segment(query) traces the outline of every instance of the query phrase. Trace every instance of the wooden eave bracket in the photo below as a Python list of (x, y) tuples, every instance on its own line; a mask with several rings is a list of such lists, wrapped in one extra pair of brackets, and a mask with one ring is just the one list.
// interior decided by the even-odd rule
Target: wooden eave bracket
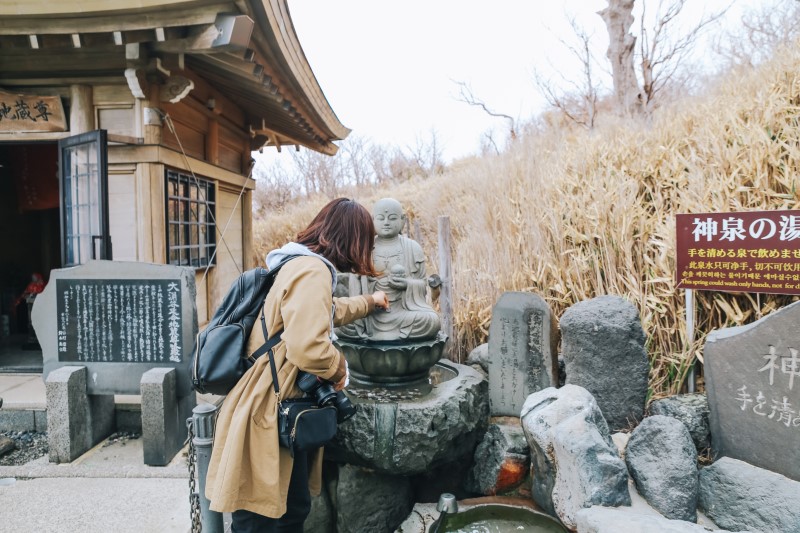
[(153, 49), (158, 52), (175, 53), (214, 53), (246, 50), (249, 46), (254, 24), (253, 20), (245, 15), (224, 14), (220, 13), (213, 24), (198, 26), (192, 29), (186, 38), (153, 43)]

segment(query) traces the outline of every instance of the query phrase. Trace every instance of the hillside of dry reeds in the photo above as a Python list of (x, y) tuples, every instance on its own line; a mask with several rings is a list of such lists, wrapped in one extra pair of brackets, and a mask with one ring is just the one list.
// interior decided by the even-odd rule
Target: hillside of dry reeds
[[(713, 82), (702, 96), (694, 96), (657, 110), (647, 123), (623, 119), (601, 125), (590, 132), (541, 122), (499, 156), (458, 161), (441, 175), (356, 193), (356, 198), (369, 208), (377, 198), (392, 196), (403, 203), (429, 259), (428, 273), (436, 272), (437, 216), (449, 215), (453, 232), (453, 252), (456, 346), (461, 357), (487, 338), (492, 306), (504, 291), (533, 291), (549, 302), (556, 318), (577, 301), (607, 294), (624, 296), (639, 308), (651, 363), (651, 394), (655, 397), (676, 393), (683, 387), (690, 360), (701, 359), (704, 338), (712, 329), (748, 323), (797, 299), (785, 296), (697, 292), (696, 339), (687, 339), (683, 291), (675, 289), (675, 213), (690, 213), (799, 208), (798, 179), (800, 168), (800, 50), (796, 47), (756, 69), (739, 70)], [(310, 199), (254, 223), (256, 250), (261, 261), (268, 250), (283, 244), (311, 219), (327, 198)]]

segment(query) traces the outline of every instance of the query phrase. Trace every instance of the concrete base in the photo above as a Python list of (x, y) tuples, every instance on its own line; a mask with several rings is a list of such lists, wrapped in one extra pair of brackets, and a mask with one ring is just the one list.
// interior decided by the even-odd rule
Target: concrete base
[(49, 454), (50, 462), (67, 463), (74, 460), (110, 434), (114, 428), (114, 395), (88, 395), (87, 390), (87, 368), (82, 366), (64, 366), (50, 373), (45, 383), (46, 389), (47, 419)]
[(191, 394), (178, 398), (176, 385), (177, 371), (173, 368), (154, 368), (144, 373), (141, 379), (141, 415), (144, 463), (153, 466), (167, 465), (182, 447), (188, 433), (186, 420), (192, 416), (192, 410), (196, 404), (196, 394)]

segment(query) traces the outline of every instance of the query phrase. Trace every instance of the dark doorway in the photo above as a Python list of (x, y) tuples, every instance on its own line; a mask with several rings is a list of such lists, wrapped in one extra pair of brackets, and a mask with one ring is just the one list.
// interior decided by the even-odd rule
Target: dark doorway
[(0, 143), (0, 265), (0, 372), (42, 372), (42, 355), (30, 322), (30, 311), (37, 294), (48, 280), (50, 270), (61, 267), (60, 220), (59, 216), (58, 143)]

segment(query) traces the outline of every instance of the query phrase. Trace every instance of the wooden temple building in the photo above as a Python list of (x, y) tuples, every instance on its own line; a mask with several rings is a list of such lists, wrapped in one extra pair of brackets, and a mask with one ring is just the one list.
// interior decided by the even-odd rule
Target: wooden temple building
[(196, 268), (198, 321), (202, 326), (241, 269), (253, 268), (251, 203), (255, 182), (250, 176), (253, 151), (266, 147), (299, 146), (327, 154), (336, 153), (335, 142), (349, 134), (331, 109), (306, 59), (293, 26), (286, 0), (0, 0), (0, 329), (4, 340), (26, 333), (25, 306), (18, 301), (35, 272), (47, 281), (50, 270), (82, 264), (94, 258), (182, 265)]

